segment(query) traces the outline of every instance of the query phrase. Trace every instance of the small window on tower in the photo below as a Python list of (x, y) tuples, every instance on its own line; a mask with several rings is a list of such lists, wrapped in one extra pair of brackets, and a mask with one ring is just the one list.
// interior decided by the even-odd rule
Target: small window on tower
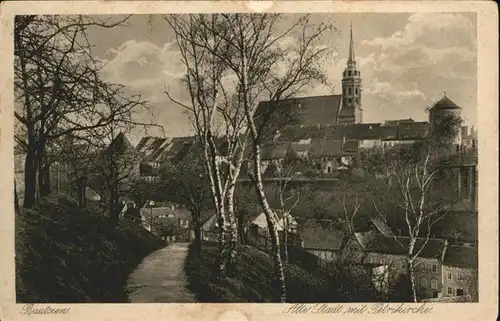
[(355, 94), (358, 95), (359, 91), (358, 92), (358, 87), (356, 87), (355, 90)]
[(348, 72), (348, 76), (351, 76), (352, 75), (352, 71), (350, 69)]
[(350, 87), (349, 86), (348, 91), (349, 95), (352, 95), (352, 88)]

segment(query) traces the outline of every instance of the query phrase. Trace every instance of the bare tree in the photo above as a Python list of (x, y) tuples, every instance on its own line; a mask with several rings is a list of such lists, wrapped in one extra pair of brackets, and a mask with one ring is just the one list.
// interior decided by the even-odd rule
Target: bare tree
[(97, 150), (94, 142), (82, 140), (74, 137), (72, 135), (68, 135), (61, 138), (59, 144), (59, 151), (57, 168), (58, 172), (63, 172), (56, 177), (57, 181), (57, 192), (63, 188), (59, 188), (60, 182), (59, 175), (64, 175), (70, 182), (69, 186), (64, 186), (72, 189), (80, 207), (86, 207), (86, 193), (88, 186), (88, 180), (97, 155)]
[[(202, 112), (203, 119), (214, 120), (216, 111), (215, 96), (217, 92), (215, 84), (219, 84), (218, 89), (227, 92), (228, 85), (221, 82), (222, 77), (213, 77), (230, 73), (239, 109), (243, 111), (244, 119), (244, 127), (249, 136), (252, 158), (252, 169), (249, 173), (254, 183), (258, 198), (265, 213), (270, 233), (276, 272), (276, 281), (280, 291), (280, 299), (283, 303), (286, 299), (286, 290), (277, 229), (277, 217), (270, 207), (264, 192), (260, 164), (260, 152), (263, 134), (259, 131), (260, 126), (254, 118), (258, 104), (261, 99), (277, 102), (297, 94), (313, 82), (318, 81), (325, 83), (326, 78), (322, 72), (320, 60), (329, 51), (317, 43), (321, 35), (331, 27), (324, 25), (314, 26), (309, 23), (309, 16), (303, 16), (283, 31), (277, 28), (283, 16), (270, 14), (221, 14), (217, 15), (190, 16), (186, 19), (177, 18), (185, 28), (186, 40), (184, 47), (194, 52), (205, 52), (209, 58), (210, 76), (214, 79), (210, 83), (211, 90), (201, 90), (197, 87), (190, 91), (193, 100), (205, 96), (206, 91), (211, 94), (209, 103), (196, 101), (192, 103), (210, 107), (206, 118)], [(291, 45), (284, 44), (285, 38), (294, 36), (295, 40)], [(215, 186), (215, 195), (222, 195), (222, 188)], [(203, 137), (210, 138), (213, 133), (210, 129)], [(209, 150), (210, 142), (202, 143)], [(218, 166), (212, 166), (210, 173)], [(188, 66), (188, 75), (192, 74)], [(203, 124), (212, 124), (204, 120)], [(212, 129), (212, 125), (204, 127)]]
[(101, 142), (102, 146), (95, 162), (93, 173), (93, 186), (102, 186), (101, 193), (101, 199), (107, 202), (107, 211), (113, 223), (118, 223), (121, 207), (120, 200), (132, 193), (139, 182), (139, 173), (140, 155), (137, 153), (120, 128), (112, 125), (108, 127), (107, 138)]
[[(252, 157), (252, 170), (249, 174), (254, 183), (258, 198), (265, 213), (272, 244), (272, 255), (275, 266), (276, 282), (280, 290), (280, 302), (286, 302), (286, 289), (277, 228), (277, 217), (270, 207), (263, 189), (261, 166), (261, 153), (262, 135), (254, 117), (259, 101), (266, 98), (270, 101), (277, 102), (297, 94), (312, 82), (325, 80), (319, 61), (327, 50), (316, 44), (320, 37), (329, 27), (324, 25), (312, 26), (309, 22), (308, 16), (299, 19), (284, 31), (278, 31), (278, 24), (281, 19), (281, 15), (267, 14), (223, 14), (221, 22), (217, 27), (203, 22), (203, 27), (211, 32), (216, 32), (224, 41), (225, 45), (217, 51), (212, 50), (207, 43), (198, 43), (201, 47), (209, 50), (229, 68), (236, 79), (236, 91), (240, 105), (244, 111), (247, 128), (249, 132)], [(291, 35), (296, 31), (294, 44), (285, 48), (280, 47), (284, 38)]]
[(130, 96), (124, 93), (122, 86), (109, 84), (103, 81), (100, 76), (103, 64), (94, 58), (86, 31), (90, 27), (112, 28), (124, 24), (127, 18), (118, 21), (102, 20), (86, 16), (16, 16), (14, 35), (14, 58), (15, 118), (22, 126), (21, 131), (17, 133), (17, 140), (23, 143), (26, 151), (25, 172), (25, 188), (24, 207), (29, 208), (36, 203), (38, 193), (41, 197), (49, 193), (47, 181), (50, 164), (47, 158), (47, 148), (55, 140), (69, 134), (85, 136), (90, 131), (113, 123), (147, 125), (143, 123), (134, 121), (134, 113), (148, 108), (146, 103), (138, 96)]
[[(246, 135), (244, 129), (244, 115), (238, 105), (239, 101), (229, 91), (223, 83), (228, 67), (215, 55), (226, 48), (227, 44), (216, 29), (221, 27), (221, 18), (217, 15), (190, 15), (189, 17), (169, 16), (166, 19), (175, 32), (183, 63), (186, 68), (185, 84), (190, 94), (191, 103), (183, 103), (172, 97), (166, 92), (170, 99), (187, 110), (192, 118), (195, 131), (203, 150), (204, 164), (208, 176), (219, 225), (219, 259), (218, 269), (221, 274), (225, 273), (227, 263), (231, 266), (235, 262), (237, 241), (237, 229), (234, 211), (234, 193), (237, 179), (243, 162), (246, 140)], [(202, 27), (210, 24), (210, 29)]]
[(289, 184), (294, 178), (295, 167), (293, 162), (285, 162), (284, 167), (277, 171), (278, 178), (275, 182), (276, 189), (277, 189), (283, 225), (283, 232), (284, 262), (288, 264), (288, 234), (291, 227), (290, 223), (292, 218), (291, 213), (300, 201), (300, 193), (299, 189), (294, 190), (290, 190)]
[(389, 177), (392, 181), (387, 190), (395, 201), (397, 208), (401, 210), (405, 224), (404, 234), (392, 232), (389, 214), (378, 206), (376, 201), (372, 198), (373, 204), (379, 218), (381, 218), (391, 230), (392, 238), (406, 250), (406, 257), (408, 273), (411, 283), (413, 301), (417, 303), (417, 294), (415, 276), (416, 267), (422, 262), (419, 257), (431, 238), (436, 224), (445, 217), (452, 209), (457, 198), (453, 190), (455, 188), (449, 180), (443, 179), (442, 174), (446, 170), (437, 152), (432, 144), (419, 145), (410, 147), (410, 159), (403, 157), (397, 160), (391, 160), (389, 167)]

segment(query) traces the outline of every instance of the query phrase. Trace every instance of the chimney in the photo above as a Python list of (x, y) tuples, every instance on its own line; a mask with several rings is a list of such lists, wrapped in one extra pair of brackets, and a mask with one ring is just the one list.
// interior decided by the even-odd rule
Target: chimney
[(441, 262), (445, 261), (444, 260), (444, 256), (445, 257), (448, 246), (448, 240), (445, 240), (445, 242), (443, 250), (441, 257)]

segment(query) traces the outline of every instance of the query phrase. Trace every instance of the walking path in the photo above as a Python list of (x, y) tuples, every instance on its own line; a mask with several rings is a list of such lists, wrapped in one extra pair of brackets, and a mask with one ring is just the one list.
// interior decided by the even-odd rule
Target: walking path
[(195, 296), (187, 288), (187, 281), (183, 270), (185, 261), (188, 251), (188, 243), (173, 243), (160, 250), (154, 252), (148, 255), (129, 277), (127, 284), (127, 288), (128, 298), (130, 303), (179, 303), (196, 302)]

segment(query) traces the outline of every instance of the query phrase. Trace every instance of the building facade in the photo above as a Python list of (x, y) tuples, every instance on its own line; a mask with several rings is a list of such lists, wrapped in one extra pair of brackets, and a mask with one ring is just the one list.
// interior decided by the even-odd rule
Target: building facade
[(453, 297), (454, 296), (470, 296), (473, 302), (478, 302), (478, 264), (477, 257), (478, 251), (477, 247), (468, 245), (452, 245), (448, 247), (442, 263), (443, 296)]

